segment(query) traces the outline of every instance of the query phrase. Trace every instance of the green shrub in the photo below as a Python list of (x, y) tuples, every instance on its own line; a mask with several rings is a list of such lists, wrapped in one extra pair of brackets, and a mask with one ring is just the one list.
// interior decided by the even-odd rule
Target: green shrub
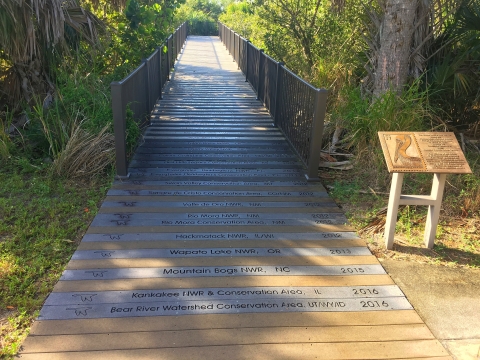
[(378, 131), (421, 131), (433, 128), (432, 121), (433, 115), (429, 108), (427, 91), (420, 91), (417, 81), (401, 95), (391, 91), (386, 92), (380, 97), (373, 100), (362, 95), (360, 87), (345, 87), (341, 90), (337, 107), (333, 110), (332, 119), (336, 124), (346, 129), (348, 134), (344, 142), (355, 148), (360, 152), (368, 148), (374, 149), (379, 148)]
[(191, 17), (187, 20), (188, 22), (188, 31), (189, 35), (212, 36), (218, 35), (218, 26), (217, 22), (213, 19), (206, 16), (202, 13), (193, 13)]

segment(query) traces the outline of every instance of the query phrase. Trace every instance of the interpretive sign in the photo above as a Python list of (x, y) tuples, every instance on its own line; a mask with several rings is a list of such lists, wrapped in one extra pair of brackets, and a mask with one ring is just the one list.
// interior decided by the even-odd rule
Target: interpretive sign
[(379, 132), (380, 141), (387, 164), (389, 172), (417, 172), (440, 173), (471, 173), (471, 170), (459, 145), (453, 132)]
[[(446, 174), (452, 173), (459, 174), (472, 172), (459, 145), (453, 133), (429, 132), (378, 132), (382, 148), (389, 172), (393, 173), (385, 230), (385, 241), (387, 249), (392, 249), (398, 210), (399, 205), (425, 205), (429, 207), (425, 229), (424, 241), (427, 248), (433, 247), (446, 178)], [(419, 172), (434, 173), (432, 188), (430, 196), (414, 195), (401, 195), (403, 177), (406, 172), (414, 173)]]

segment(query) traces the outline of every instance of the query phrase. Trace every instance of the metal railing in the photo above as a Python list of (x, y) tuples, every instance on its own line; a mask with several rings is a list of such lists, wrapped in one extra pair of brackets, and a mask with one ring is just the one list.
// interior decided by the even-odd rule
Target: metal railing
[(175, 30), (155, 52), (146, 59), (142, 60), (142, 63), (123, 80), (111, 83), (111, 90), (116, 156), (116, 164), (117, 176), (122, 177), (128, 176), (127, 171), (128, 167), (126, 147), (126, 123), (127, 105), (133, 113), (133, 118), (142, 125), (146, 123), (149, 115), (157, 100), (162, 98), (162, 90), (169, 78), (170, 72), (181, 49), (186, 40), (187, 34), (187, 24), (185, 23)]
[(273, 59), (256, 47), (249, 41), (223, 24), (219, 22), (219, 37), (236, 62), (257, 95), (257, 99), (261, 100), (272, 116), (275, 124), (283, 133), (307, 168), (306, 176), (309, 181), (318, 181), (318, 174), (328, 90), (316, 88), (299, 77), (284, 66), (284, 64)]

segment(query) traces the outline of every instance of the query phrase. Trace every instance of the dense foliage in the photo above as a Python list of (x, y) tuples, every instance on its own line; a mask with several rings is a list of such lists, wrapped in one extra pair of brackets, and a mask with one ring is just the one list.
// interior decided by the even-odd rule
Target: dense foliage
[(221, 3), (207, 0), (187, 0), (178, 10), (176, 14), (177, 24), (188, 22), (188, 31), (190, 35), (213, 36), (218, 35), (218, 17), (223, 11), (223, 7)]
[[(49, 0), (45, 1), (32, 1), (32, 7), (23, 1), (0, 2), (1, 31), (0, 36), (0, 161), (7, 162), (23, 157), (34, 160), (47, 158), (54, 163), (61, 157), (69, 156), (61, 153), (67, 148), (67, 142), (80, 139), (91, 140), (103, 129), (106, 134), (111, 133), (112, 118), (110, 100), (110, 81), (121, 79), (159, 46), (174, 28), (175, 22), (174, 17), (175, 11), (184, 0), (130, 0), (126, 1), (88, 0), (71, 0), (67, 1)], [(136, 132), (135, 125), (129, 122), (130, 135)], [(103, 140), (107, 147), (111, 145), (111, 138), (105, 136)], [(112, 156), (105, 160), (105, 166), (111, 164)]]
[[(331, 1), (310, 0), (301, 2), (290, 0), (258, 0), (254, 2), (232, 3), (220, 18), (225, 24), (249, 39), (256, 45), (317, 86), (331, 89), (329, 112), (331, 129), (341, 126), (351, 137), (361, 139), (362, 146), (376, 141), (376, 131), (400, 128), (405, 129), (429, 129), (439, 127), (450, 130), (467, 132), (473, 137), (478, 136), (480, 86), (480, 5), (474, 0), (459, 0), (455, 2), (412, 2), (417, 5), (410, 45), (406, 81), (401, 83), (400, 92), (393, 89), (394, 95), (385, 94), (386, 90), (376, 91), (375, 75), (379, 73), (379, 60), (383, 39), (381, 29), (387, 27), (385, 14), (387, 7), (402, 3), (402, 0), (390, 0), (380, 4), (373, 2), (367, 3), (355, 0)], [(381, 103), (386, 105), (379, 115), (378, 97), (384, 97)]]

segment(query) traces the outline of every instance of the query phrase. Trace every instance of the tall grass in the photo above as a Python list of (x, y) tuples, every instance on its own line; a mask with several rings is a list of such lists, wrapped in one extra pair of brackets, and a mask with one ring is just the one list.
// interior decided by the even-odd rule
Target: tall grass
[(37, 100), (35, 105), (33, 107), (33, 118), (37, 120), (41, 123), (43, 134), (49, 146), (48, 151), (52, 158), (56, 159), (66, 146), (68, 142), (72, 127), (78, 120), (79, 113), (78, 111), (73, 119), (70, 114), (61, 114), (64, 112), (60, 109), (60, 105), (57, 101), (52, 108), (48, 109), (44, 108), (43, 103)]
[(109, 96), (109, 87), (93, 74), (82, 76), (77, 71), (70, 74), (61, 76), (62, 84), (58, 91), (57, 97), (47, 109), (44, 105), (44, 101), (37, 100), (33, 107), (32, 118), (41, 125), (41, 137), (48, 148), (45, 150), (53, 160), (52, 172), (58, 175), (73, 179), (81, 178), (90, 179), (113, 163), (114, 157), (114, 137), (110, 132), (112, 125), (111, 107)]
[(56, 174), (72, 179), (82, 178), (83, 179), (91, 179), (113, 163), (115, 155), (114, 148), (114, 135), (107, 133), (108, 125), (101, 130), (98, 134), (92, 134), (86, 131), (81, 128), (81, 123), (74, 123), (71, 129), (71, 133), (66, 144), (64, 149), (58, 154), (54, 161), (53, 168)]
[(0, 115), (0, 161), (6, 161), (10, 155), (11, 141), (9, 134), (9, 129), (12, 123), (13, 117), (13, 113), (7, 112), (2, 112)]
[(346, 129), (347, 135), (342, 141), (349, 146), (355, 148), (357, 153), (370, 149), (379, 148), (378, 131), (414, 131), (431, 130), (434, 126), (434, 114), (429, 106), (428, 97), (428, 91), (419, 90), (419, 82), (416, 82), (400, 95), (392, 91), (385, 92), (381, 97), (374, 99), (363, 96), (359, 87), (345, 87), (340, 90), (337, 105), (332, 114), (332, 119), (337, 125)]

